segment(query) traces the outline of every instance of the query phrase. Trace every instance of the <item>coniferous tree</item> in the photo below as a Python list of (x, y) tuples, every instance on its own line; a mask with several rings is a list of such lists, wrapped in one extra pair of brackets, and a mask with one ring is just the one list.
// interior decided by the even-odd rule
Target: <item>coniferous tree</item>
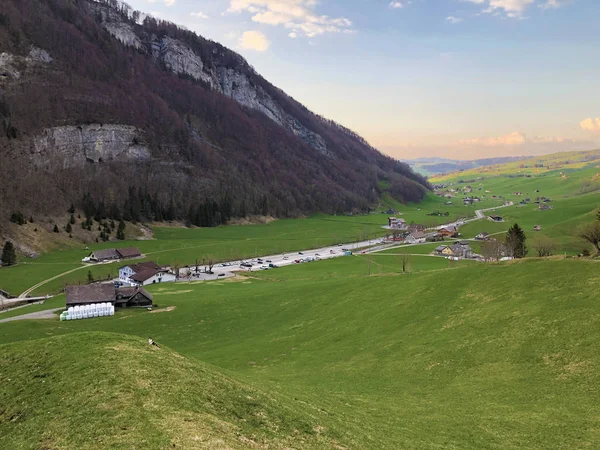
[(58, 233), (60, 232), (58, 227), (55, 223), (53, 230), (54, 233)]
[(71, 223), (67, 223), (65, 230), (67, 233), (71, 233), (72, 231)]
[(506, 244), (514, 258), (522, 258), (526, 256), (528, 250), (525, 244), (526, 240), (525, 234), (523, 230), (519, 225), (515, 223), (508, 231), (506, 237)]
[(124, 221), (122, 219), (119, 223), (116, 236), (118, 240), (124, 240), (125, 238), (125, 228), (126, 226)]
[(94, 278), (92, 273), (91, 270), (89, 270), (87, 275), (87, 279), (88, 283), (92, 283), (94, 282)]
[(2, 253), (2, 257), (1, 257), (3, 265), (8, 266), (14, 265), (17, 261), (16, 252), (13, 244), (9, 241), (7, 241), (4, 246)]

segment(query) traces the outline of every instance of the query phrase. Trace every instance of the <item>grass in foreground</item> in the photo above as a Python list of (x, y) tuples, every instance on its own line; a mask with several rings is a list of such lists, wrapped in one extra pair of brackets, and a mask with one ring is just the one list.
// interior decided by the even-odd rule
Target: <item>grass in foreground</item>
[(113, 318), (71, 322), (31, 321), (0, 324), (0, 342), (10, 342), (90, 330), (114, 331), (145, 337), (149, 335), (185, 356), (200, 359), (264, 389), (324, 410), (323, 426), (340, 433), (346, 446), (357, 448), (595, 448), (600, 442), (600, 420), (595, 412), (600, 399), (598, 389), (600, 325), (598, 261), (549, 260), (487, 265), (475, 264), (454, 269), (405, 274), (355, 275), (352, 268), (337, 267), (337, 277), (322, 277), (327, 268), (315, 273), (310, 265), (300, 266), (301, 279), (285, 275), (285, 269), (260, 274), (273, 279), (158, 286), (151, 289), (159, 305), (177, 307), (169, 312), (126, 311)]
[(233, 449), (262, 448), (335, 448), (337, 443), (332, 432), (321, 425), (321, 416), (326, 415), (312, 406), (277, 395), (269, 395), (227, 376), (210, 366), (185, 358), (165, 347), (150, 347), (145, 339), (108, 333), (79, 333), (23, 343), (0, 346), (0, 448), (110, 449), (223, 448)]

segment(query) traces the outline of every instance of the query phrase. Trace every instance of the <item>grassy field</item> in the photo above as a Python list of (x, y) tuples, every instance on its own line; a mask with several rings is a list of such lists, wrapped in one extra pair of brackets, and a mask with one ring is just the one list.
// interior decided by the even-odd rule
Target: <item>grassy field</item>
[(80, 333), (0, 347), (0, 397), (2, 401), (0, 412), (0, 447), (4, 449), (34, 448), (61, 449), (126, 449), (207, 448), (211, 449), (284, 448), (299, 445), (308, 449), (335, 448), (337, 444), (335, 433), (320, 426), (320, 413), (316, 408), (276, 394), (267, 394), (249, 385), (235, 380), (207, 365), (180, 355), (165, 347), (151, 348), (143, 338), (104, 333)]
[[(334, 433), (332, 437), (348, 448), (594, 448), (600, 444), (600, 420), (595, 413), (600, 396), (598, 392), (600, 313), (597, 296), (600, 285), (599, 262), (570, 259), (531, 260), (504, 264), (465, 263), (460, 266), (432, 267), (401, 275), (397, 256), (369, 256), (385, 267), (369, 277), (363, 256), (300, 265), (254, 274), (254, 278), (218, 282), (164, 285), (150, 289), (160, 307), (176, 307), (164, 312), (122, 311), (115, 317), (71, 322), (43, 321), (12, 322), (0, 325), (0, 343), (29, 341), (27, 349), (35, 348), (39, 339), (85, 331), (109, 331), (153, 338), (188, 358), (201, 360), (242, 382), (296, 402), (306, 414), (319, 414), (319, 425)], [(415, 267), (425, 260), (448, 265), (446, 260), (423, 256), (414, 258)], [(0, 347), (8, 356), (21, 347)], [(2, 363), (0, 373), (6, 379), (6, 369), (12, 365)], [(11, 395), (27, 395), (24, 391), (14, 390)], [(171, 376), (169, 386), (179, 384)]]
[[(72, 247), (43, 254), (36, 260), (23, 258), (18, 266), (0, 269), (0, 288), (17, 295), (39, 282), (74, 269), (79, 269), (46, 284), (34, 291), (32, 295), (43, 295), (60, 291), (66, 284), (85, 282), (90, 269), (95, 279), (102, 279), (116, 275), (121, 263), (105, 264), (84, 268), (80, 261), (93, 250), (118, 246), (136, 246), (147, 256), (146, 260), (153, 260), (160, 264), (192, 264), (198, 259), (212, 257), (218, 261), (222, 261), (322, 247), (339, 243), (348, 243), (385, 235), (387, 231), (381, 228), (387, 224), (388, 215), (379, 212), (368, 215), (348, 216), (332, 216), (318, 215), (303, 219), (290, 219), (274, 221), (268, 224), (205, 228), (157, 227), (153, 228), (154, 239), (90, 244), (90, 250)], [(457, 217), (473, 216), (475, 208), (462, 206), (444, 206), (444, 200), (431, 194), (419, 205), (394, 205), (407, 222), (434, 224), (444, 223)], [(450, 212), (450, 217), (427, 216), (431, 211), (442, 210)]]
[[(524, 228), (530, 241), (539, 236), (546, 236), (555, 242), (557, 253), (576, 254), (589, 246), (577, 237), (577, 228), (594, 220), (594, 213), (600, 206), (600, 151), (582, 152), (564, 153), (501, 165), (476, 169), (435, 178), (431, 182), (449, 184), (459, 188), (468, 184), (474, 188), (475, 195), (500, 196), (505, 200), (514, 202), (515, 206), (503, 209), (498, 212), (505, 220), (504, 224), (487, 221), (472, 222), (460, 228), (463, 237), (472, 237), (481, 232), (497, 233), (507, 230), (513, 223), (518, 223)], [(533, 201), (539, 196), (551, 198), (553, 209), (542, 212)], [(532, 202), (523, 206), (518, 203), (526, 198), (530, 198)], [(534, 233), (532, 228), (536, 225), (542, 225), (542, 231)]]

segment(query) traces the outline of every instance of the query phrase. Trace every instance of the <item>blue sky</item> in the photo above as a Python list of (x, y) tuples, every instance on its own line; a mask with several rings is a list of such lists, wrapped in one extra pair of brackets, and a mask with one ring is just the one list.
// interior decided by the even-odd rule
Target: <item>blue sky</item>
[(357, 131), (379, 149), (395, 157), (439, 156), (463, 159), (504, 155), (542, 154), (559, 151), (600, 148), (600, 35), (599, 31), (600, 1), (596, 0), (149, 0), (128, 0), (132, 7), (180, 24), (241, 53), (263, 76), (314, 111)]

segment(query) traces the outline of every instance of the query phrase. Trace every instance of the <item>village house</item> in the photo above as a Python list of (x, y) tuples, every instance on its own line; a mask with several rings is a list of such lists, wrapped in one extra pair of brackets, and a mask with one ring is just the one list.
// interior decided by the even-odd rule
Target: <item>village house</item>
[(411, 223), (408, 227), (408, 229), (409, 233), (418, 232), (424, 232), (426, 228), (425, 227), (424, 225), (420, 224)]
[(101, 303), (109, 303), (117, 307), (153, 306), (153, 297), (144, 289), (139, 287), (121, 288), (115, 288), (113, 284), (90, 284), (88, 285), (79, 285), (67, 286), (66, 291), (66, 307), (78, 306)]
[(494, 222), (504, 222), (504, 219), (500, 216), (496, 215), (492, 215), (488, 217), (488, 220), (490, 220)]
[(458, 229), (454, 226), (447, 226), (439, 229), (439, 235), (440, 235), (444, 237), (457, 237), (458, 235)]
[(89, 260), (97, 262), (116, 260), (120, 259), (120, 254), (113, 248), (108, 249), (98, 250), (92, 252), (89, 256)]
[(126, 248), (120, 248), (116, 249), (117, 253), (119, 254), (121, 259), (135, 258), (143, 256), (142, 255), (140, 251), (140, 250), (134, 247), (130, 247)]
[(544, 210), (550, 210), (554, 208), (552, 206), (547, 204), (548, 203), (542, 203), (538, 205), (539, 210), (540, 210), (546, 211)]
[(413, 231), (406, 237), (405, 241), (410, 244), (425, 243), (427, 237), (425, 233), (421, 231)]
[(119, 269), (119, 281), (133, 285), (145, 285), (164, 282), (171, 282), (176, 281), (176, 276), (168, 271), (167, 269), (159, 266), (154, 261), (149, 261), (140, 263), (124, 266)]
[(388, 217), (388, 225), (390, 228), (401, 229), (406, 229), (407, 227), (406, 221), (402, 218)]
[(542, 226), (540, 225), (536, 225), (533, 227), (533, 231), (538, 232), (542, 230)]
[(477, 240), (480, 240), (485, 241), (490, 239), (489, 235), (490, 234), (486, 232), (482, 232), (475, 236), (476, 241)]

